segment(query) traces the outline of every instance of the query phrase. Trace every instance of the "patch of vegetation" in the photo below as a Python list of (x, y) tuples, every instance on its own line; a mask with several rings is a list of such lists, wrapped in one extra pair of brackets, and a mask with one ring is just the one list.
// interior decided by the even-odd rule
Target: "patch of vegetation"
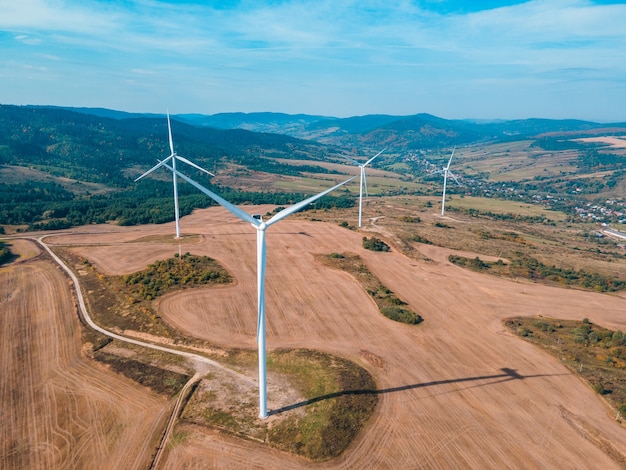
[(449, 206), (446, 210), (458, 212), (474, 217), (486, 217), (494, 220), (509, 221), (532, 223), (538, 223), (550, 225), (555, 225), (555, 221), (548, 218), (543, 215), (531, 216), (523, 215), (516, 213), (509, 212), (507, 213), (500, 213), (487, 210), (483, 210), (472, 208), (457, 207)]
[(0, 241), (0, 265), (7, 263), (15, 258), (15, 256), (11, 251), (9, 247), (10, 245), (5, 244), (4, 242)]
[(368, 238), (363, 236), (362, 243), (364, 248), (372, 251), (385, 252), (389, 252), (390, 248), (388, 244), (381, 240), (375, 237)]
[(380, 312), (387, 317), (392, 320), (408, 324), (418, 324), (423, 321), (422, 317), (414, 312), (405, 308), (397, 306), (391, 306), (387, 307), (383, 307)]
[[(210, 390), (199, 391), (189, 402), (182, 417), (183, 422), (212, 426), (236, 435), (262, 441), (273, 447), (302, 456), (313, 461), (325, 461), (339, 456), (356, 437), (374, 411), (378, 398), (374, 380), (368, 372), (351, 361), (324, 353), (305, 349), (289, 350), (281, 349), (268, 353), (268, 372), (281, 377), (302, 397), (301, 401), (289, 404), (279, 410), (270, 410), (270, 418), (261, 422), (257, 419), (256, 394), (251, 401), (240, 391), (234, 393), (226, 387), (220, 392), (212, 385)], [(245, 367), (256, 358), (256, 353), (241, 351), (230, 360), (240, 360)]]
[(495, 262), (482, 261), (479, 257), (472, 259), (451, 254), (448, 258), (450, 262), (477, 271), (485, 271), (504, 276), (530, 279), (536, 281), (555, 283), (562, 286), (569, 286), (602, 292), (616, 292), (626, 290), (626, 280), (594, 273), (589, 273), (583, 270), (576, 270), (558, 267), (554, 265), (549, 266), (531, 257), (518, 253), (508, 265), (499, 260)]
[(525, 339), (541, 347), (563, 361), (568, 368), (582, 377), (596, 392), (600, 394), (617, 410), (623, 415), (626, 415), (626, 336), (623, 332), (609, 330), (593, 324), (586, 318), (581, 321), (559, 320), (547, 318), (517, 317), (506, 321), (505, 326)]
[(481, 239), (486, 240), (492, 239), (495, 240), (502, 240), (511, 242), (522, 245), (527, 245), (529, 244), (526, 239), (514, 232), (508, 231), (507, 232), (495, 233), (482, 229), (475, 232)]
[(152, 300), (158, 296), (182, 287), (195, 287), (215, 283), (228, 283), (232, 281), (230, 274), (214, 260), (206, 256), (195, 256), (187, 253), (180, 257), (176, 253), (174, 258), (158, 261), (150, 265), (144, 270), (121, 277), (126, 285), (131, 287), (131, 294), (145, 300)]
[[(486, 262), (480, 259), (478, 256), (473, 259), (455, 255), (449, 255), (448, 260), (454, 264), (464, 267), (468, 268), (475, 271), (482, 271), (491, 269), (492, 263)], [(498, 261), (500, 264), (503, 265), (502, 261)]]
[(189, 379), (189, 376), (164, 369), (129, 358), (119, 356), (99, 350), (94, 353), (94, 358), (99, 361), (106, 364), (115, 371), (151, 389), (155, 392), (163, 395), (172, 396), (179, 392)]
[(168, 449), (172, 449), (179, 445), (183, 444), (188, 441), (189, 436), (189, 432), (187, 431), (175, 429), (170, 436), (167, 446), (168, 446)]
[(399, 216), (398, 219), (399, 220), (402, 222), (411, 223), (419, 223), (421, 222), (421, 218), (418, 216), (408, 216), (404, 215), (406, 216)]
[(376, 388), (373, 378), (366, 370), (347, 360), (312, 350), (281, 350), (274, 353), (272, 368), (283, 373), (297, 373), (296, 385), (308, 400), (304, 404), (312, 410), (302, 418), (284, 421), (269, 429), (268, 438), (270, 444), (304, 456), (316, 461), (326, 460), (339, 456), (353, 440), (374, 411), (377, 401)]
[(424, 319), (418, 314), (408, 309), (403, 307), (406, 303), (396, 296), (392, 291), (382, 284), (378, 278), (371, 273), (359, 255), (352, 253), (333, 253), (329, 255), (318, 255), (317, 259), (325, 265), (348, 272), (354, 277), (371, 296), (384, 316), (392, 320), (409, 324), (420, 324)]
[(411, 242), (412, 241), (425, 244), (432, 245), (432, 242), (426, 238), (418, 234), (416, 234), (412, 236), (409, 238)]

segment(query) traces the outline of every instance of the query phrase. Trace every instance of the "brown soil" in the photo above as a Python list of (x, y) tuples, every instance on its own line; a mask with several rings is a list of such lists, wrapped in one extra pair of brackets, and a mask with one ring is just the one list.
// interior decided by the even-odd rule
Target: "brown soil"
[[(268, 343), (269, 348), (313, 348), (341, 356), (365, 366), (376, 380), (379, 391), (379, 408), (357, 440), (339, 459), (318, 465), (256, 443), (194, 426), (178, 426), (174, 433), (180, 435), (162, 467), (169, 469), (224, 468), (621, 468), (626, 454), (626, 430), (614, 420), (614, 413), (601, 398), (557, 359), (505, 331), (502, 320), (514, 316), (544, 315), (560, 319), (588, 319), (607, 328), (626, 330), (626, 300), (622, 297), (512, 281), (464, 270), (447, 262), (448, 249), (414, 244), (430, 261), (408, 258), (394, 249), (389, 253), (375, 253), (361, 248), (361, 233), (326, 223), (306, 221), (298, 217), (287, 219), (268, 229), (266, 296)], [(159, 314), (176, 329), (221, 346), (256, 348), (256, 235), (254, 229), (215, 207), (186, 216), (181, 223), (187, 232), (201, 235), (201, 242), (181, 245), (184, 252), (213, 257), (234, 276), (236, 283), (216, 289), (195, 289), (167, 295), (158, 302)], [(116, 275), (135, 271), (155, 260), (172, 256), (172, 244), (128, 243), (156, 233), (173, 233), (171, 225), (155, 227), (113, 228), (117, 233), (59, 236), (54, 241), (84, 245), (76, 249), (102, 272)], [(349, 274), (322, 266), (315, 261), (315, 255), (349, 251), (359, 254), (373, 274), (425, 319), (420, 326), (402, 325), (382, 317), (372, 299)], [(269, 410), (291, 406), (288, 395), (273, 396), (270, 388)]]
[[(356, 442), (339, 459), (317, 466), (258, 444), (189, 426), (178, 429), (187, 437), (171, 450), (164, 468), (428, 468), (619, 468), (626, 452), (626, 430), (613, 420), (613, 413), (595, 392), (553, 357), (505, 331), (501, 321), (507, 317), (543, 314), (555, 318), (588, 319), (607, 328), (626, 330), (625, 298), (513, 281), (464, 270), (447, 262), (448, 249), (416, 245), (432, 261), (426, 262), (406, 257), (398, 252), (376, 253), (361, 248), (362, 234), (333, 225), (294, 218), (285, 220), (267, 230), (268, 253), (266, 291), (269, 348), (298, 347), (317, 349), (342, 356), (363, 365), (375, 376), (379, 389), (379, 408)], [(239, 222), (219, 208), (210, 208), (183, 219), (188, 232), (202, 234), (202, 242), (182, 248), (195, 254), (211, 256), (224, 266), (238, 282), (218, 289), (196, 289), (168, 295), (157, 304), (164, 320), (182, 331), (225, 347), (255, 347), (256, 321), (256, 232), (247, 224)], [(358, 252), (374, 275), (425, 318), (419, 327), (399, 324), (383, 317), (370, 297), (349, 274), (322, 266), (314, 260), (317, 253)], [(115, 257), (105, 247), (81, 247), (80, 252), (107, 274), (135, 271), (152, 260), (170, 256), (172, 246), (120, 242), (119, 236), (103, 234), (89, 237), (92, 243), (115, 243)], [(289, 406), (269, 393), (269, 409)], [(135, 228), (136, 239), (147, 235), (143, 228)], [(124, 236), (132, 240), (131, 229)]]
[(39, 250), (31, 241), (11, 242), (23, 255), (21, 261), (0, 269), (0, 354), (2, 369), (0, 384), (0, 469), (47, 468), (147, 468), (169, 408), (167, 401), (90, 359), (82, 353), (81, 328), (68, 281), (55, 264), (44, 258), (32, 258)]

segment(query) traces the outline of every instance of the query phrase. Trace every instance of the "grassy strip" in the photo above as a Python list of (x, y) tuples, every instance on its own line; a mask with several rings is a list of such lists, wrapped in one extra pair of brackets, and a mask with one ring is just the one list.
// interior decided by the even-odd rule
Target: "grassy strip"
[(525, 256), (520, 253), (507, 264), (500, 260), (493, 262), (483, 261), (478, 256), (473, 259), (455, 255), (451, 255), (447, 258), (454, 264), (480, 272), (488, 272), (509, 277), (525, 278), (537, 281), (551, 282), (563, 286), (573, 286), (599, 292), (614, 292), (626, 290), (626, 280), (602, 275), (597, 273), (589, 273), (583, 270), (576, 270), (546, 265), (531, 257)]
[[(284, 389), (297, 391), (300, 398), (295, 399), (282, 409), (270, 411), (270, 419), (258, 421), (257, 389), (244, 389), (224, 384), (220, 387), (211, 382), (193, 396), (183, 415), (183, 420), (189, 423), (212, 426), (239, 436), (262, 441), (273, 447), (299, 455), (314, 461), (325, 461), (339, 456), (354, 439), (374, 411), (378, 399), (374, 380), (368, 372), (350, 361), (313, 350), (273, 350), (268, 357), (268, 367), (271, 385), (282, 380)], [(241, 351), (236, 359), (245, 367), (256, 358), (256, 353)], [(270, 390), (270, 395), (279, 394)]]
[(400, 299), (389, 289), (382, 284), (378, 278), (371, 273), (359, 255), (352, 253), (332, 253), (328, 255), (318, 255), (317, 258), (321, 263), (327, 266), (343, 270), (351, 274), (363, 287), (368, 292), (375, 302), (383, 315), (395, 321), (410, 324), (420, 324), (424, 319), (418, 314), (409, 309), (405, 308), (406, 303)]
[(506, 321), (505, 326), (520, 336), (546, 350), (559, 359), (570, 369), (581, 376), (595, 391), (603, 396), (621, 414), (626, 415), (626, 336), (620, 331), (612, 331), (593, 324), (586, 319), (582, 321), (558, 320), (542, 317), (516, 317)]
[(186, 375), (164, 369), (132, 359), (123, 357), (98, 350), (94, 353), (93, 357), (100, 362), (105, 363), (115, 371), (151, 389), (157, 393), (169, 396), (173, 396), (181, 390), (190, 377)]

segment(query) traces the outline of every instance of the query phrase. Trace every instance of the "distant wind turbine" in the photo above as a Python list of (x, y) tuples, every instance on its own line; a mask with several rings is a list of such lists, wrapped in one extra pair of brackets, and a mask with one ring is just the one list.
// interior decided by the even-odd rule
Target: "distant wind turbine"
[(357, 161), (342, 154), (343, 157), (352, 162), (360, 168), (360, 181), (359, 204), (359, 211), (358, 226), (361, 227), (362, 225), (362, 214), (363, 192), (363, 186), (365, 185), (366, 198), (368, 197), (367, 190), (367, 185), (365, 167), (369, 164), (386, 150), (386, 147), (373, 157), (368, 160), (364, 163), (360, 163)]
[(162, 166), (167, 166), (166, 164), (170, 159), (173, 165), (169, 167), (173, 173), (173, 187), (174, 197), (175, 213), (176, 239), (180, 238), (179, 209), (177, 184), (176, 167), (176, 161), (179, 160), (203, 172), (212, 176), (216, 176), (214, 174), (204, 169), (187, 159), (177, 154), (174, 149), (171, 128), (169, 112), (168, 111), (167, 116), (169, 143), (171, 154), (165, 159), (161, 161), (156, 165), (134, 180), (136, 182), (151, 173), (155, 170)]
[(249, 223), (257, 230), (257, 300), (258, 305), (257, 328), (258, 359), (259, 367), (259, 418), (268, 418), (267, 403), (266, 343), (265, 300), (265, 287), (266, 251), (265, 232), (267, 228), (308, 205), (323, 196), (349, 182), (357, 176), (352, 177), (322, 192), (284, 209), (274, 215), (266, 222), (252, 216), (173, 168), (163, 162), (164, 166), (211, 198), (241, 220)]
[(436, 171), (435, 173), (443, 173), (444, 177), (443, 191), (442, 204), (442, 208), (441, 215), (443, 216), (445, 212), (445, 203), (446, 189), (448, 176), (452, 177), (459, 186), (460, 184), (458, 178), (450, 170), (450, 165), (455, 151), (454, 147), (452, 153), (447, 165), (441, 170)]

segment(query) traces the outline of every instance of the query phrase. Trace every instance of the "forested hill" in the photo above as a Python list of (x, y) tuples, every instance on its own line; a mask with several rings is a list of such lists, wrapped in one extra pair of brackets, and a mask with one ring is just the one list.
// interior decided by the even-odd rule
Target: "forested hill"
[[(122, 224), (161, 223), (173, 220), (173, 205), (171, 180), (148, 178), (137, 184), (132, 180), (170, 154), (167, 121), (164, 116), (117, 119), (56, 108), (0, 105), (0, 227), (11, 225), (29, 229), (56, 229), (85, 224), (112, 221)], [(226, 173), (234, 164), (252, 171), (299, 176), (305, 173), (328, 173), (332, 171), (315, 164), (314, 160), (321, 160), (329, 152), (326, 146), (283, 135), (257, 133), (239, 129), (224, 130), (195, 126), (172, 119), (172, 132), (176, 152), (214, 173)], [(235, 202), (270, 203), (285, 205), (303, 198), (301, 194), (288, 194), (242, 192), (214, 185), (205, 177), (202, 184)], [(211, 205), (212, 201), (189, 185), (179, 185), (181, 216), (190, 213), (193, 209)], [(317, 204), (351, 205), (353, 200), (328, 197)], [(311, 160), (310, 164), (285, 164), (275, 158)]]
[[(117, 187), (128, 185), (133, 179), (126, 175), (129, 168), (146, 169), (170, 154), (166, 121), (165, 117), (116, 119), (55, 108), (0, 105), (0, 164), (6, 164), (43, 168), (57, 175), (84, 181), (98, 182)], [(240, 129), (227, 130), (195, 126), (172, 119), (172, 129), (176, 152), (192, 160), (207, 169), (214, 172), (227, 162), (238, 163), (249, 168), (278, 173), (293, 173), (298, 167), (277, 164), (272, 157), (307, 159), (319, 158), (328, 152), (325, 146), (283, 135), (252, 132)]]
[[(300, 114), (289, 114), (269, 112), (238, 113), (220, 113), (212, 115), (192, 114), (177, 115), (176, 119), (200, 127), (209, 127), (223, 129), (241, 129), (287, 135), (293, 137), (347, 148), (364, 147), (372, 149), (383, 147), (399, 150), (408, 149), (441, 148), (486, 142), (534, 139), (546, 134), (552, 135), (585, 136), (599, 133), (626, 134), (626, 123), (602, 123), (571, 119), (543, 119), (493, 120), (447, 119), (425, 113), (403, 116), (376, 114), (342, 118)], [(96, 108), (64, 108), (90, 114), (120, 118), (150, 116)]]

